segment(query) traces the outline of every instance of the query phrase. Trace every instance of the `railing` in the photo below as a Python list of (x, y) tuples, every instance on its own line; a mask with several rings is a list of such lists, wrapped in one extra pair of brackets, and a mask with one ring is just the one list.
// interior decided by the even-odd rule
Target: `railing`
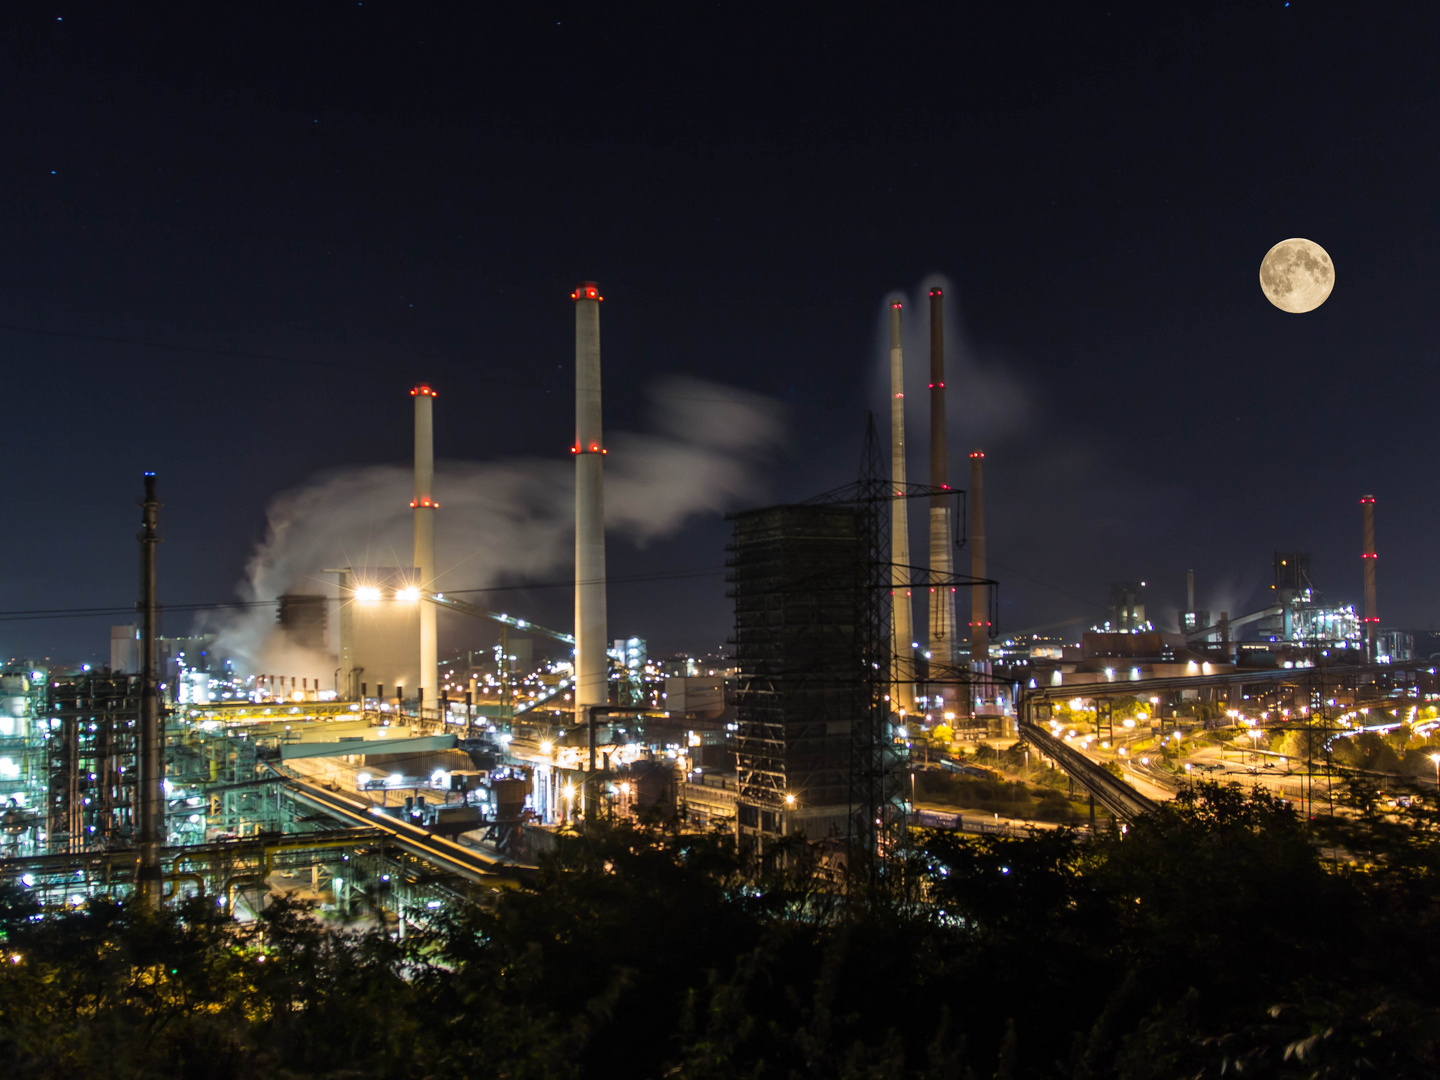
[(1157, 810), (1157, 804), (1092, 760), (1034, 724), (1022, 721), (1018, 725), (1020, 734), (1040, 751), (1048, 756), (1076, 782), (1088, 791), (1096, 800), (1116, 817), (1126, 820)]

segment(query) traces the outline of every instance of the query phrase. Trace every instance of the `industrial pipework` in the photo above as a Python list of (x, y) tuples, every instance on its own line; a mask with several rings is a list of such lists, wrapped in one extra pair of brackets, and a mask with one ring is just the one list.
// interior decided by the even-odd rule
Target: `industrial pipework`
[(582, 282), (571, 295), (576, 310), (576, 439), (571, 451), (576, 457), (575, 564), (575, 701), (577, 721), (587, 706), (602, 706), (608, 703), (608, 674), (604, 518), (603, 456), (599, 305), (603, 298), (595, 282)]
[[(417, 589), (425, 593), (434, 589), (436, 576), (434, 530), (434, 512), (438, 505), (433, 498), (434, 463), (433, 402), (436, 395), (430, 386), (421, 384), (410, 391), (415, 400), (414, 497), (411, 505), (414, 511), (413, 564), (418, 574)], [(420, 633), (419, 666), (419, 699), (422, 704), (427, 700), (439, 701), (437, 610), (431, 605), (422, 605), (419, 611)]]
[[(934, 288), (929, 291), (930, 305), (930, 484), (935, 490), (930, 499), (930, 570), (936, 581), (947, 582), (953, 579), (950, 510), (945, 492), (949, 489), (947, 461), (946, 420), (944, 396), (944, 342), (942, 289)], [(932, 666), (949, 667), (956, 658), (955, 633), (955, 607), (953, 587), (947, 585), (931, 586), (929, 620), (929, 649)]]
[(896, 496), (892, 501), (892, 595), (893, 613), (891, 651), (892, 660), (891, 707), (912, 715), (915, 711), (915, 691), (914, 632), (908, 524), (908, 501), (903, 497), (906, 481), (903, 358), (901, 331), (902, 303), (892, 302), (890, 314), (890, 353), (892, 448), (892, 488)]
[(1363, 531), (1363, 544), (1362, 561), (1364, 570), (1366, 659), (1373, 664), (1376, 660), (1377, 652), (1376, 641), (1378, 625), (1376, 586), (1376, 558), (1374, 531), (1374, 496), (1367, 495), (1361, 498)]

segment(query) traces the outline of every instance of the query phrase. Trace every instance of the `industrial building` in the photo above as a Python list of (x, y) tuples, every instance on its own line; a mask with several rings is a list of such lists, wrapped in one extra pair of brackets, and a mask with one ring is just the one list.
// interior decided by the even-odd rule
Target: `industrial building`
[(779, 836), (799, 831), (814, 839), (843, 834), (849, 817), (851, 734), (869, 708), (864, 685), (856, 676), (867, 654), (862, 606), (866, 552), (861, 515), (853, 508), (832, 506), (784, 506), (732, 515), (735, 523), (729, 566), (735, 610), (734, 654), (737, 668), (739, 827), (741, 837)]
[[(924, 487), (906, 481), (901, 305), (891, 306), (891, 455), (887, 471), (872, 424), (858, 482), (802, 503), (734, 512), (727, 563), (734, 618), (732, 655), (717, 662), (653, 661), (642, 636), (608, 636), (598, 285), (584, 281), (572, 293), (576, 358), (574, 627), (555, 630), (439, 592), (434, 530), (443, 526), (433, 470), (434, 388), (415, 384), (413, 538), (410, 566), (312, 568), (335, 576), (335, 595), (291, 589), (274, 600), (278, 635), (306, 670), (239, 673), (210, 636), (159, 637), (154, 574), (157, 515), (153, 475), (146, 476), (141, 624), (112, 627), (110, 669), (63, 674), (36, 667), (0, 673), (0, 775), (5, 873), (21, 881), (54, 910), (93, 893), (133, 890), (155, 904), (202, 893), (243, 916), (280, 891), (304, 896), (335, 912), (419, 921), (448, 898), (474, 897), (529, 869), (562, 829), (588, 818), (667, 813), (689, 828), (724, 828), (762, 852), (782, 837), (806, 837), (851, 864), (883, 857), (904, 830), (906, 725), (941, 720), (976, 737), (1007, 737), (1028, 696), (1111, 695), (1130, 685), (1166, 684), (1150, 701), (1169, 710), (1249, 671), (1299, 668), (1327, 655), (1400, 660), (1413, 651), (1406, 635), (1378, 627), (1372, 498), (1362, 501), (1365, 614), (1323, 604), (1304, 552), (1276, 553), (1273, 603), (1237, 618), (1196, 609), (1192, 572), (1178, 632), (1155, 630), (1142, 603), (1143, 581), (1114, 586), (1107, 623), (1074, 642), (997, 638), (997, 584), (988, 577), (983, 450), (970, 452), (969, 503), (949, 482), (945, 429), (944, 315), (941, 290), (930, 290), (929, 479)], [(496, 625), (495, 649), (449, 656), (440, 649), (438, 608)], [(906, 506), (924, 499), (930, 531), (926, 565), (912, 565)], [(970, 543), (969, 574), (955, 571), (956, 549)]]

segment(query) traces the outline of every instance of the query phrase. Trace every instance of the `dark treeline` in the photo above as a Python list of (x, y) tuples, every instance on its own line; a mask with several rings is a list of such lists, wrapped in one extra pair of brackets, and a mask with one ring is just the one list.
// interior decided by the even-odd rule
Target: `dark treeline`
[(435, 928), (406, 936), (338, 932), (292, 904), (276, 902), (256, 924), (238, 925), (201, 900), (157, 916), (109, 902), (38, 920), (22, 889), (0, 897), (6, 961), (0, 967), (0, 1056), (10, 1077), (547, 1077), (723, 1078), (1258, 1077), (1428, 1076), (1440, 1073), (1440, 821), (1432, 807), (1381, 808), (1371, 791), (1351, 792), (1354, 817), (1310, 827), (1269, 796), (1205, 785), (1125, 831), (1085, 842), (1065, 831), (1018, 839), (930, 834), (876, 886), (836, 897), (801, 846), (770, 866), (754, 866), (725, 836), (688, 836), (663, 825), (607, 827), (569, 840), (532, 885), (505, 892), (492, 907), (449, 911)]

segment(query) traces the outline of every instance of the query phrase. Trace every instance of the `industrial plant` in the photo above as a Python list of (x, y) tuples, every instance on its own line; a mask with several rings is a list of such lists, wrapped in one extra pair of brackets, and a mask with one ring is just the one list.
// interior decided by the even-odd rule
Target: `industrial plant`
[[(800, 502), (733, 510), (725, 565), (734, 621), (728, 655), (719, 663), (649, 657), (644, 636), (613, 637), (608, 617), (599, 285), (586, 281), (574, 288), (575, 362), (573, 625), (552, 629), (474, 601), (475, 590), (443, 587), (435, 540), (446, 529), (445, 492), (435, 478), (434, 431), (448, 420), (435, 386), (413, 386), (413, 545), (406, 565), (313, 565), (306, 579), (331, 585), (267, 598), (288, 667), (249, 671), (210, 633), (167, 639), (158, 633), (160, 481), (143, 477), (139, 621), (111, 628), (109, 666), (75, 671), (29, 665), (0, 675), (0, 800), (4, 806), (0, 872), (56, 911), (98, 895), (134, 895), (153, 907), (200, 895), (245, 919), (282, 894), (379, 925), (423, 923), (443, 904), (473, 900), (529, 874), (562, 837), (592, 820), (672, 820), (683, 830), (721, 830), (755, 853), (803, 837), (837, 881), (885, 866), (915, 825), (1002, 828), (922, 809), (916, 771), (978, 769), (966, 756), (1021, 747), (1063, 772), (1095, 814), (1130, 819), (1174, 792), (1164, 776), (1126, 750), (1139, 722), (1150, 738), (1202, 728), (1219, 714), (1260, 727), (1328, 709), (1417, 706), (1440, 691), (1429, 657), (1419, 658), (1409, 634), (1382, 628), (1377, 605), (1374, 497), (1359, 500), (1364, 612), (1324, 602), (1305, 552), (1276, 551), (1269, 603), (1253, 612), (1199, 610), (1188, 571), (1185, 609), (1170, 627), (1145, 610), (1145, 582), (1115, 583), (1107, 616), (1074, 640), (1004, 635), (988, 553), (983, 449), (969, 450), (969, 487), (952, 486), (947, 435), (943, 290), (928, 290), (928, 476), (914, 484), (906, 475), (904, 304), (889, 305), (889, 460), (874, 421), (854, 425), (859, 451), (854, 481)], [(493, 650), (456, 652), (439, 635), (441, 609), (494, 628)], [(919, 562), (910, 541), (911, 506), (924, 509), (929, 541)]]

